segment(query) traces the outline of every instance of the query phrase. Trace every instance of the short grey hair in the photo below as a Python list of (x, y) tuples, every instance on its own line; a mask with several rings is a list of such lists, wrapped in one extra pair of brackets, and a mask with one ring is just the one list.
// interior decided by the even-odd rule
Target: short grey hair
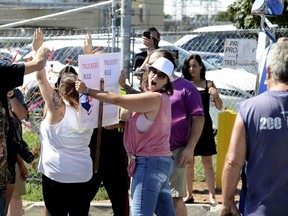
[(268, 54), (267, 59), (266, 66), (270, 68), (270, 72), (271, 78), (275, 80), (275, 81), (279, 81), (284, 83), (288, 83), (288, 42), (284, 41), (286, 42), (280, 42), (273, 44), (271, 49)]

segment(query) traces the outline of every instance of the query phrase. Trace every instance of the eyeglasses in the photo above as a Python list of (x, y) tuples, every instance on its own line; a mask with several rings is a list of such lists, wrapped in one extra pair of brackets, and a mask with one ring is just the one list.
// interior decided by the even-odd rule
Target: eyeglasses
[(146, 64), (147, 70), (148, 72), (152, 72), (153, 74), (157, 74), (158, 79), (163, 80), (168, 76), (166, 74), (151, 66), (147, 64), (147, 66)]

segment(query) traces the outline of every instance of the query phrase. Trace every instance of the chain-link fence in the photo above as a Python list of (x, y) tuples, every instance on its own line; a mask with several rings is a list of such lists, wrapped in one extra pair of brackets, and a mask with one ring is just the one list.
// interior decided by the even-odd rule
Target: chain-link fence
[[(225, 68), (224, 61), (224, 47), (226, 39), (254, 39), (257, 44), (259, 43), (259, 32), (263, 32), (259, 29), (251, 29), (231, 30), (231, 26), (219, 26), (220, 29), (210, 28), (214, 30), (209, 30), (209, 27), (202, 31), (184, 32), (162, 32), (161, 36), (161, 40), (166, 40), (187, 51), (191, 54), (199, 54), (201, 57), (207, 70), (206, 73), (206, 79), (213, 81), (223, 102), (223, 109), (219, 111), (214, 105), (212, 98), (210, 105), (210, 112), (213, 122), (213, 126), (216, 130), (218, 126), (218, 113), (226, 109), (232, 110), (236, 111), (236, 107), (237, 103), (251, 97), (255, 94), (255, 90), (257, 81), (258, 67), (258, 61), (261, 61), (261, 51), (257, 52), (254, 70), (249, 70), (242, 68)], [(278, 38), (288, 35), (288, 28), (279, 28), (274, 30), (273, 34)], [(180, 58), (179, 63), (182, 64), (184, 60)], [(266, 47), (270, 42), (266, 40)], [(182, 54), (182, 57), (187, 56)]]
[[(200, 55), (205, 62), (206, 70), (206, 78), (212, 80), (218, 88), (219, 93), (224, 105), (224, 109), (230, 109), (235, 110), (236, 104), (241, 101), (253, 96), (256, 82), (257, 71), (252, 72), (248, 72), (242, 69), (233, 69), (223, 68), (223, 62), (224, 42), (226, 38), (239, 39), (254, 39), (258, 42), (258, 33), (262, 30), (256, 29), (248, 30), (223, 31), (207, 32), (161, 32), (161, 36), (160, 47), (166, 48), (172, 50), (178, 50), (179, 63), (176, 71), (181, 77), (181, 68), (184, 61), (191, 53), (196, 53)], [(114, 52), (119, 52), (121, 45), (120, 29), (116, 30), (115, 46), (112, 50), (112, 37), (110, 28), (100, 29), (80, 30), (78, 31), (44, 30), (45, 40), (45, 45), (53, 51), (53, 55), (50, 57), (46, 67), (47, 77), (52, 86), (54, 85), (58, 76), (58, 72), (67, 64), (71, 65), (78, 71), (78, 56), (83, 54), (83, 47), (85, 35), (88, 33), (92, 35), (93, 41), (93, 49), (97, 51)], [(35, 78), (35, 74), (25, 75), (24, 84), (20, 88), (25, 97), (25, 100), (29, 108), (29, 118), (23, 122), (24, 131), (26, 134), (25, 139), (32, 139), (27, 142), (35, 142), (39, 145), (38, 136), (38, 128), (42, 118), (44, 103)], [(31, 45), (34, 29), (10, 29), (12, 30), (0, 32), (2, 36), (0, 39), (0, 56), (12, 59), (16, 63), (27, 61), (31, 50)], [(135, 54), (143, 49), (141, 38), (143, 30), (134, 29), (131, 38), (131, 49), (130, 53), (131, 61), (131, 72), (133, 67), (133, 58)], [(217, 128), (217, 122), (218, 112), (211, 102), (211, 113), (215, 128)], [(275, 30), (276, 38), (288, 35), (288, 29), (281, 28)], [(132, 84), (134, 79), (131, 79)]]

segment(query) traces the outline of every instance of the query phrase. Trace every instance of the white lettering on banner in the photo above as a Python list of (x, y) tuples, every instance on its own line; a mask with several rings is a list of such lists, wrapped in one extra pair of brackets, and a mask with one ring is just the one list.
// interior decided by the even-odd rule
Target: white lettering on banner
[(277, 130), (282, 128), (282, 119), (279, 117), (271, 118), (273, 117), (261, 117), (260, 120), (260, 130), (270, 130), (277, 129)]

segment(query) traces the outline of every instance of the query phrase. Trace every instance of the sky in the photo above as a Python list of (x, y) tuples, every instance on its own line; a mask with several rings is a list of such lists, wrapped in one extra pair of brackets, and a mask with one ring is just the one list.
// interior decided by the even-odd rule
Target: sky
[[(188, 5), (187, 6), (184, 10), (189, 11), (189, 15), (192, 16), (193, 16), (193, 11), (197, 11), (198, 15), (200, 13), (207, 14), (207, 10), (217, 10), (210, 7), (208, 8), (203, 7), (203, 5), (201, 5), (200, 0), (185, 0), (183, 1), (190, 2), (192, 3)], [(181, 9), (181, 0), (164, 0), (164, 12), (165, 14), (169, 14), (173, 16), (175, 16), (175, 13), (179, 13), (179, 12)], [(225, 11), (229, 5), (236, 1), (237, 0), (218, 0), (220, 3), (220, 7), (219, 5), (218, 10), (220, 10)], [(213, 2), (213, 1), (214, 0), (210, 1)], [(193, 8), (193, 10), (190, 9)], [(177, 5), (176, 3), (177, 1)]]

